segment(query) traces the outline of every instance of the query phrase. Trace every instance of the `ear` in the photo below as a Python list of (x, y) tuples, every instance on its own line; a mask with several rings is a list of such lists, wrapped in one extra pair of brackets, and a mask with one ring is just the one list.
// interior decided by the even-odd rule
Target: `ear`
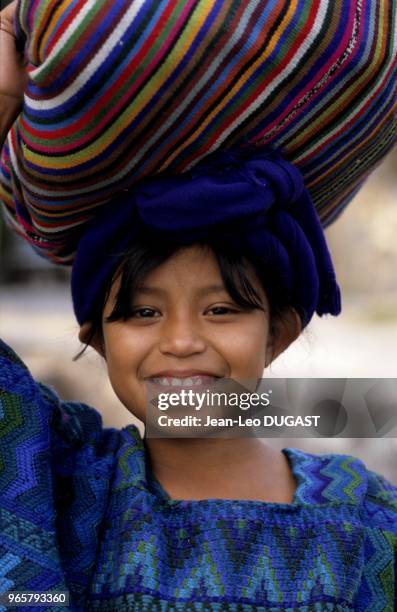
[[(91, 323), (86, 321), (81, 327), (78, 336), (81, 343), (87, 344), (90, 336), (91, 328)], [(89, 344), (91, 346), (106, 360), (105, 351), (102, 339), (99, 339), (96, 335), (90, 339)]]
[(266, 360), (265, 367), (267, 367), (283, 352), (290, 346), (300, 334), (302, 330), (302, 324), (299, 316), (295, 309), (290, 308), (280, 317), (275, 318), (271, 325), (266, 352)]

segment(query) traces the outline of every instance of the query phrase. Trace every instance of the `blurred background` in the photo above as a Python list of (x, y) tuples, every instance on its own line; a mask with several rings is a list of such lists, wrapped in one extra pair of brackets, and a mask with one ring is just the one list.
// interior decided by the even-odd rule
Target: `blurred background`
[[(355, 199), (327, 231), (327, 237), (332, 253), (343, 298), (343, 313), (338, 317), (315, 317), (304, 333), (263, 375), (272, 377), (343, 378), (396, 378), (397, 370), (397, 151), (393, 151), (375, 171)], [(134, 422), (143, 434), (143, 427), (116, 398), (108, 381), (106, 366), (91, 348), (79, 361), (73, 363), (72, 358), (82, 347), (78, 340), (78, 326), (74, 318), (69, 291), (70, 270), (53, 265), (41, 258), (21, 239), (11, 234), (0, 217), (0, 337), (11, 346), (29, 367), (35, 378), (53, 387), (62, 399), (81, 401), (97, 408), (103, 416), (104, 425), (120, 428)], [(396, 425), (386, 438), (374, 439), (268, 438), (267, 442), (276, 448), (293, 447), (316, 453), (331, 452), (350, 454), (363, 459), (368, 467), (384, 475), (397, 485), (397, 420)]]

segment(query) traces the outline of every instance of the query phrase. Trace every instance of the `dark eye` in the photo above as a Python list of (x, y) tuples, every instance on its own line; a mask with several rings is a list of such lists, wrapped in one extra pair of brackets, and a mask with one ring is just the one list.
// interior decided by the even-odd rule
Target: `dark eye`
[(135, 318), (152, 318), (160, 315), (159, 311), (156, 310), (152, 308), (146, 307), (140, 307), (142, 308), (138, 308), (134, 309), (131, 316)]
[(239, 311), (237, 309), (227, 306), (214, 306), (207, 311), (207, 313), (216, 315), (220, 315), (233, 314), (237, 313)]

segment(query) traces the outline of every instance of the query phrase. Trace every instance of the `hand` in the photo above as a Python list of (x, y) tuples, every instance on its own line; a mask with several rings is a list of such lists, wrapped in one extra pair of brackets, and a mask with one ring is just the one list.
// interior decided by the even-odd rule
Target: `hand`
[(0, 12), (0, 55), (1, 59), (0, 66), (0, 115), (1, 119), (0, 126), (0, 145), (5, 138), (6, 134), (15, 120), (21, 109), (23, 100), (23, 95), (28, 76), (24, 66), (23, 58), (18, 52), (16, 46), (16, 38), (13, 25), (14, 16), (17, 4), (17, 0), (15, 0)]

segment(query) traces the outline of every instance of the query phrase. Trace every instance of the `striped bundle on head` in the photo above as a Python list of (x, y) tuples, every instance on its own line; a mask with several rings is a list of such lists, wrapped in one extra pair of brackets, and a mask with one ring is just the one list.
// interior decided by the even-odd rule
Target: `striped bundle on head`
[(270, 146), (282, 152), (302, 173), (323, 226), (334, 220), (395, 141), (396, 135), (396, 6), (393, 0), (370, 2), (363, 0), (189, 0), (75, 0), (20, 0), (16, 23), (18, 38), (24, 43), (29, 72), (23, 111), (12, 129), (2, 152), (0, 171), (0, 197), (7, 222), (33, 245), (40, 254), (59, 264), (71, 264), (83, 229), (99, 208), (146, 177), (162, 173), (179, 174), (194, 167), (200, 160), (217, 150), (248, 144)]

